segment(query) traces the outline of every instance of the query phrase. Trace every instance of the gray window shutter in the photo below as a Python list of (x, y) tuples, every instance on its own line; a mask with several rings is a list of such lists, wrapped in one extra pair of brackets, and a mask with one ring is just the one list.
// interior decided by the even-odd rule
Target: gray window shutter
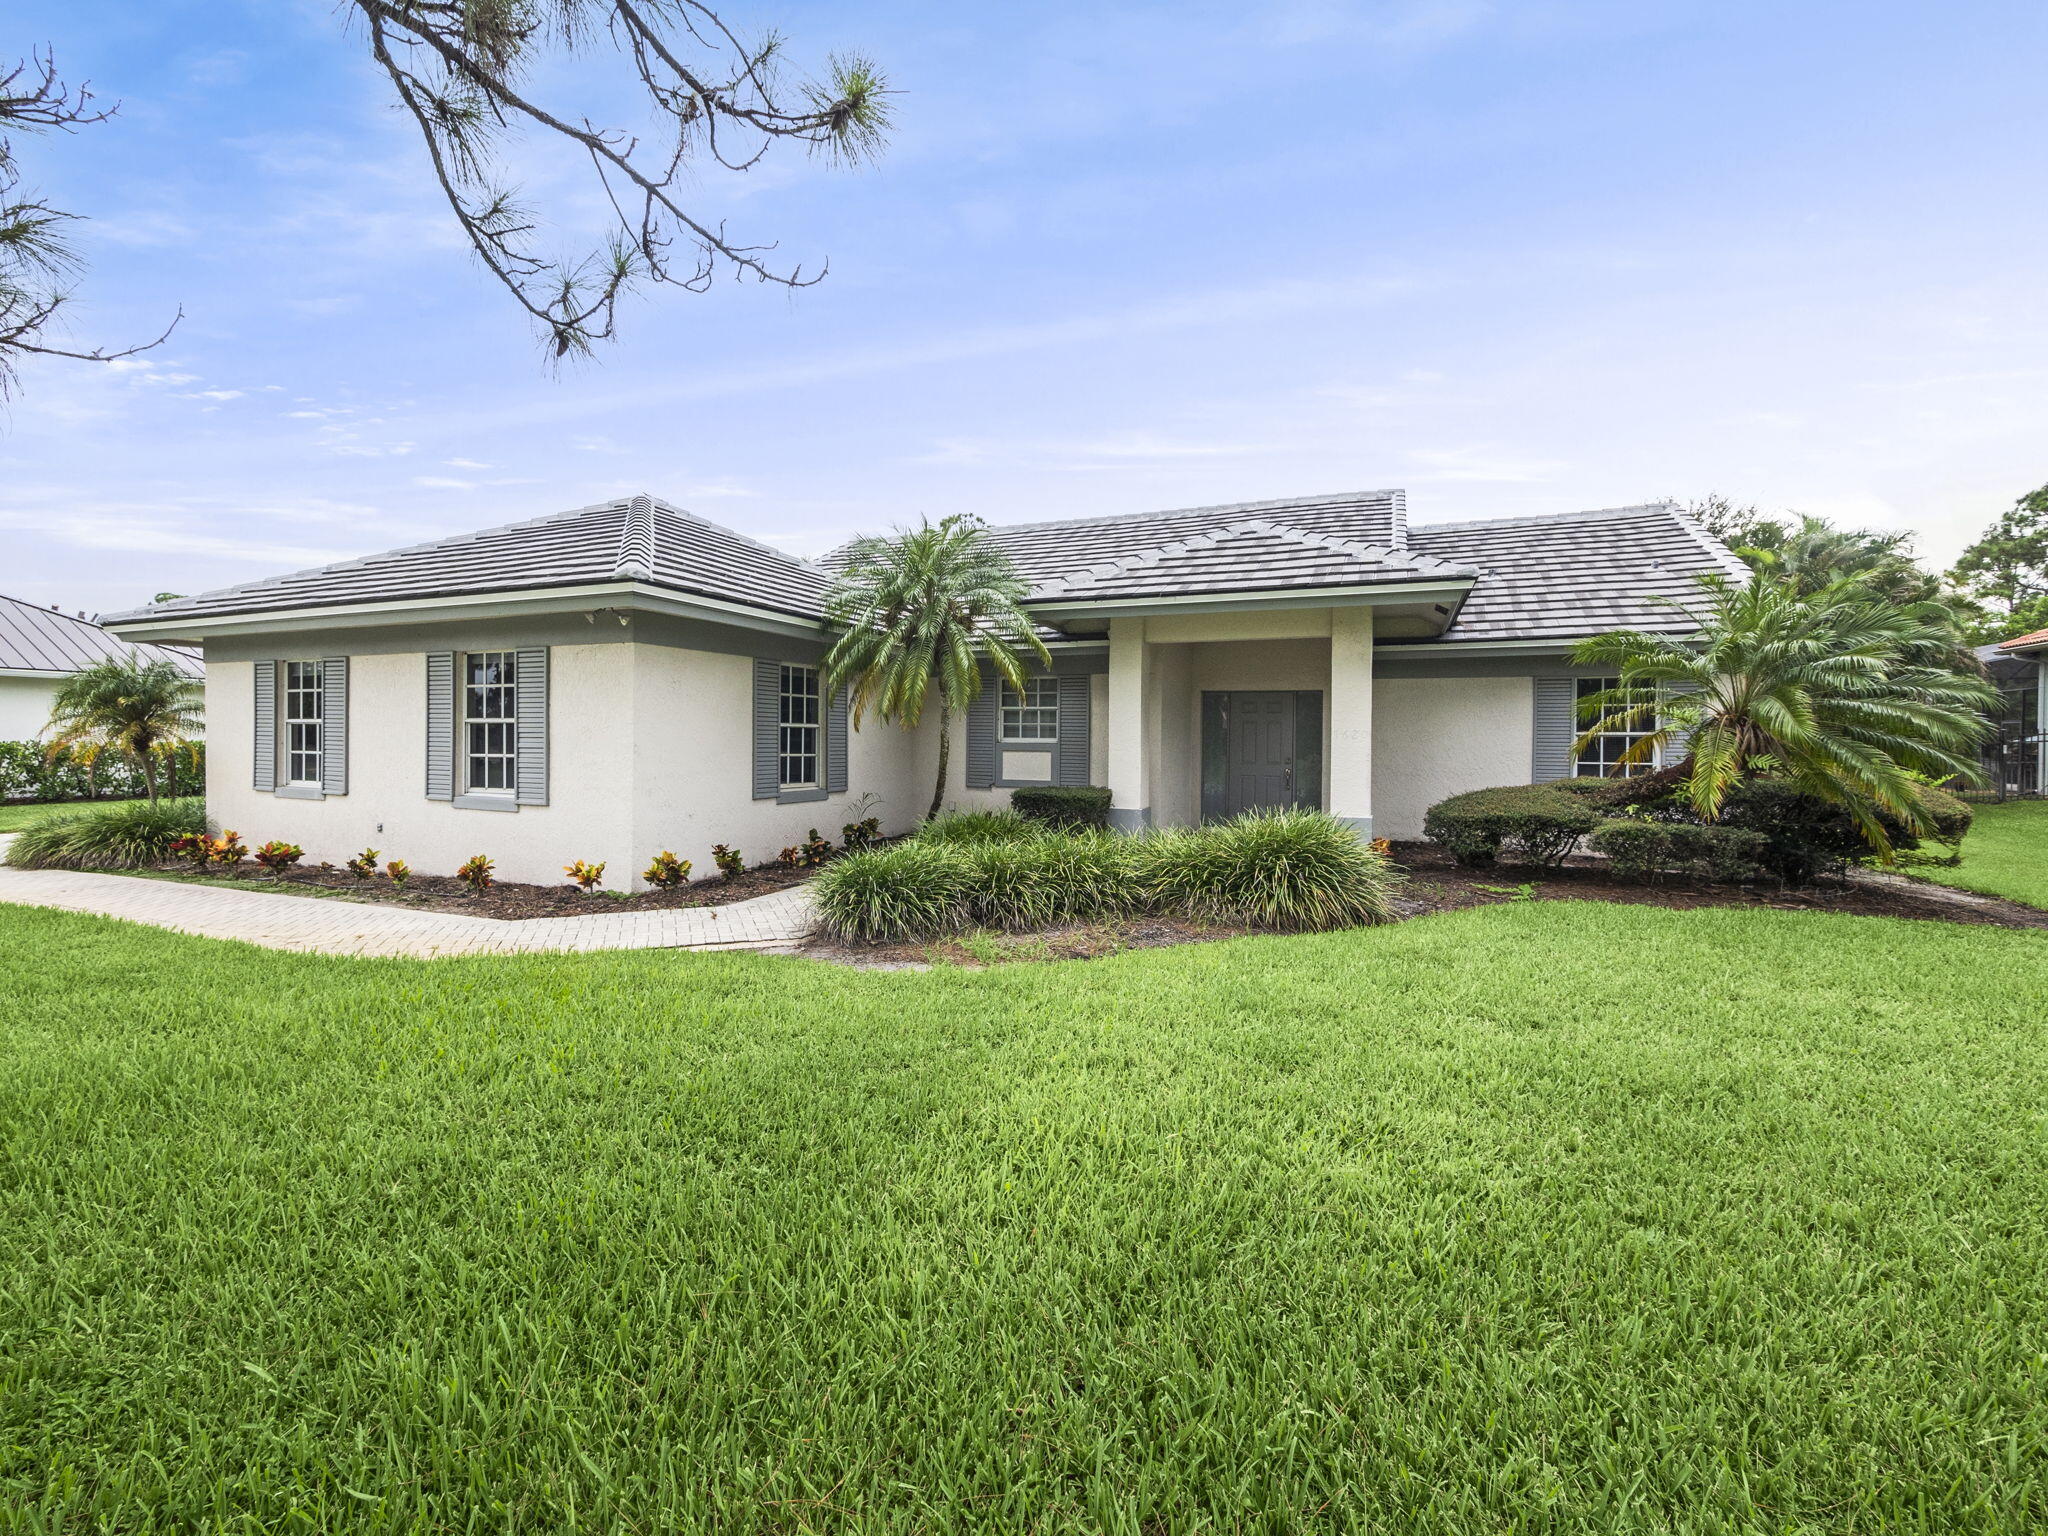
[(276, 689), (277, 663), (273, 660), (258, 660), (253, 667), (254, 699), (253, 730), (253, 787), (259, 791), (274, 791), (276, 787), (276, 750), (277, 744)]
[(1534, 716), (1532, 782), (1546, 782), (1574, 776), (1571, 746), (1579, 731), (1576, 715), (1576, 679), (1569, 677), (1539, 677), (1534, 680)]
[(1058, 736), (1055, 757), (1055, 783), (1067, 786), (1088, 785), (1090, 769), (1090, 678), (1085, 675), (1059, 677), (1058, 682)]
[(848, 787), (848, 703), (846, 691), (842, 688), (833, 694), (829, 702), (826, 723), (826, 787), (828, 794), (844, 793)]
[(348, 718), (349, 662), (346, 656), (323, 658), (321, 665), (321, 787), (325, 795), (345, 795), (348, 791)]
[(1000, 749), (998, 741), (998, 713), (1001, 679), (986, 675), (981, 693), (969, 704), (966, 716), (964, 782), (971, 789), (992, 788), (1000, 776)]
[[(1690, 732), (1676, 728), (1661, 750), (1661, 763), (1665, 766), (1675, 766), (1683, 761), (1689, 752)], [(1666, 689), (1667, 694), (1693, 694), (1701, 691), (1693, 684), (1674, 684)]]
[(426, 797), (435, 800), (452, 800), (454, 794), (455, 704), (455, 658), (453, 652), (439, 652), (426, 655)]
[(752, 792), (753, 799), (776, 799), (780, 788), (779, 750), (780, 666), (776, 661), (756, 658), (754, 662)]
[(515, 690), (516, 756), (514, 797), (516, 804), (542, 806), (549, 804), (549, 649), (542, 647), (515, 651)]

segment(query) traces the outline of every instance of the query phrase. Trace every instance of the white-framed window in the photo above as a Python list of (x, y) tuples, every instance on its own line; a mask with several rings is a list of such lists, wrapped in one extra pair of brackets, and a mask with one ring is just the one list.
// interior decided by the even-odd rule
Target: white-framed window
[(285, 661), (282, 666), (284, 695), (282, 717), (287, 784), (317, 787), (322, 781), (322, 664), (317, 661)]
[(1050, 742), (1058, 739), (1058, 688), (1056, 678), (1029, 678), (1021, 692), (1006, 683), (1000, 684), (1000, 737), (1003, 742)]
[(816, 667), (784, 664), (780, 666), (779, 703), (778, 772), (780, 786), (785, 789), (815, 788), (820, 784), (821, 690), (819, 673)]
[[(1657, 728), (1656, 718), (1652, 715), (1633, 720), (1630, 729), (1601, 731), (1586, 741), (1574, 763), (1574, 777), (1636, 777), (1654, 772), (1659, 765), (1654, 750), (1640, 761), (1624, 762), (1623, 758), (1634, 745)], [(1576, 698), (1579, 709), (1583, 711), (1587, 700), (1600, 693), (1621, 687), (1618, 677), (1577, 679)], [(1583, 712), (1577, 716), (1578, 730), (1620, 713), (1619, 706), (1610, 705), (1589, 719)]]
[(517, 683), (515, 653), (508, 651), (468, 653), (464, 658), (463, 715), (464, 785), (470, 793), (511, 795), (516, 783), (516, 703)]

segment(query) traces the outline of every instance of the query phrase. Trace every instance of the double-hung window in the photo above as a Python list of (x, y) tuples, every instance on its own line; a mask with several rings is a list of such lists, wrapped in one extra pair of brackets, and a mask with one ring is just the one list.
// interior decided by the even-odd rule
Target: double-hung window
[[(1574, 763), (1576, 777), (1633, 777), (1649, 774), (1658, 768), (1654, 751), (1635, 761), (1622, 761), (1635, 745), (1658, 728), (1654, 711), (1627, 717), (1628, 729), (1601, 730), (1585, 742)], [(1619, 677), (1582, 678), (1577, 681), (1576, 697), (1580, 714), (1576, 717), (1579, 730), (1626, 715), (1626, 704), (1610, 703), (1589, 718), (1586, 701), (1598, 694), (1621, 687)], [(1638, 695), (1645, 703), (1654, 700), (1655, 691), (1646, 689)]]
[(517, 684), (515, 653), (510, 651), (468, 652), (464, 661), (463, 712), (464, 785), (471, 794), (512, 795), (516, 786), (517, 732)]
[(317, 661), (286, 661), (283, 665), (284, 704), (283, 725), (286, 766), (285, 781), (291, 785), (317, 787), (322, 783), (322, 664)]
[(1007, 743), (1040, 743), (1057, 741), (1059, 733), (1057, 679), (1048, 677), (1028, 679), (1021, 691), (1003, 682), (1000, 697), (1000, 739)]
[(820, 785), (821, 716), (821, 691), (819, 673), (816, 667), (784, 664), (780, 666), (778, 728), (778, 776), (781, 789), (814, 789)]

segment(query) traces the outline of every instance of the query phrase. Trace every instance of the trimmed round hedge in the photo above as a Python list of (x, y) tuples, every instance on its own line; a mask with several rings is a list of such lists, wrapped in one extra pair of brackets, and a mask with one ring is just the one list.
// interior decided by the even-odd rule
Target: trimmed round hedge
[(1558, 784), (1508, 786), (1467, 792), (1438, 803), (1426, 813), (1423, 835), (1447, 848), (1461, 867), (1491, 868), (1505, 856), (1508, 862), (1550, 869), (1562, 863), (1579, 841), (1599, 826), (1604, 817), (1575, 783), (1570, 790)]

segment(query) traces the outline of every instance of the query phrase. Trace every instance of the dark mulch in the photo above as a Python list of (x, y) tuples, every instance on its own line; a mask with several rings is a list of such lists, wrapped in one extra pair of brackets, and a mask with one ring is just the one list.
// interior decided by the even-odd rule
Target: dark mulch
[(2048, 912), (2016, 903), (1899, 879), (1862, 876), (1799, 890), (1682, 880), (1642, 886), (1614, 880), (1602, 860), (1575, 857), (1559, 870), (1501, 869), (1486, 871), (1459, 870), (1445, 851), (1430, 843), (1401, 843), (1394, 846), (1394, 859), (1410, 878), (1400, 897), (1404, 916), (1420, 916), (1513, 900), (1594, 900), (1686, 910), (1710, 907), (1741, 907), (1945, 921), (2023, 929), (2048, 929)]
[[(401, 889), (382, 874), (360, 881), (345, 869), (298, 868), (276, 883), (256, 863), (244, 862), (232, 881), (220, 876), (217, 883), (238, 885), (254, 890), (331, 897), (499, 919), (518, 920), (672, 908), (718, 906), (762, 896), (808, 880), (817, 870), (770, 865), (758, 866), (729, 881), (716, 877), (675, 888), (630, 895), (603, 893), (587, 897), (574, 885), (537, 885), (502, 881), (480, 894), (471, 894), (467, 885), (451, 876), (414, 875)], [(192, 878), (188, 866), (167, 863), (156, 872), (173, 877)]]
[[(1677, 880), (1651, 885), (1624, 884), (1611, 878), (1604, 860), (1577, 857), (1558, 870), (1461, 870), (1443, 849), (1428, 843), (1394, 844), (1394, 861), (1408, 875), (1395, 904), (1402, 920), (1518, 900), (1592, 900), (1689, 910), (1713, 907), (1742, 907), (1940, 921), (2048, 931), (2048, 912), (2020, 904), (1896, 878), (1862, 877), (1801, 890)], [(819, 937), (802, 951), (810, 957), (849, 965), (887, 968), (941, 964), (980, 966), (1002, 963), (1095, 958), (1131, 950), (1238, 937), (1260, 930), (1211, 926), (1171, 919), (1148, 917), (1019, 933), (994, 933), (922, 944), (846, 944)]]

